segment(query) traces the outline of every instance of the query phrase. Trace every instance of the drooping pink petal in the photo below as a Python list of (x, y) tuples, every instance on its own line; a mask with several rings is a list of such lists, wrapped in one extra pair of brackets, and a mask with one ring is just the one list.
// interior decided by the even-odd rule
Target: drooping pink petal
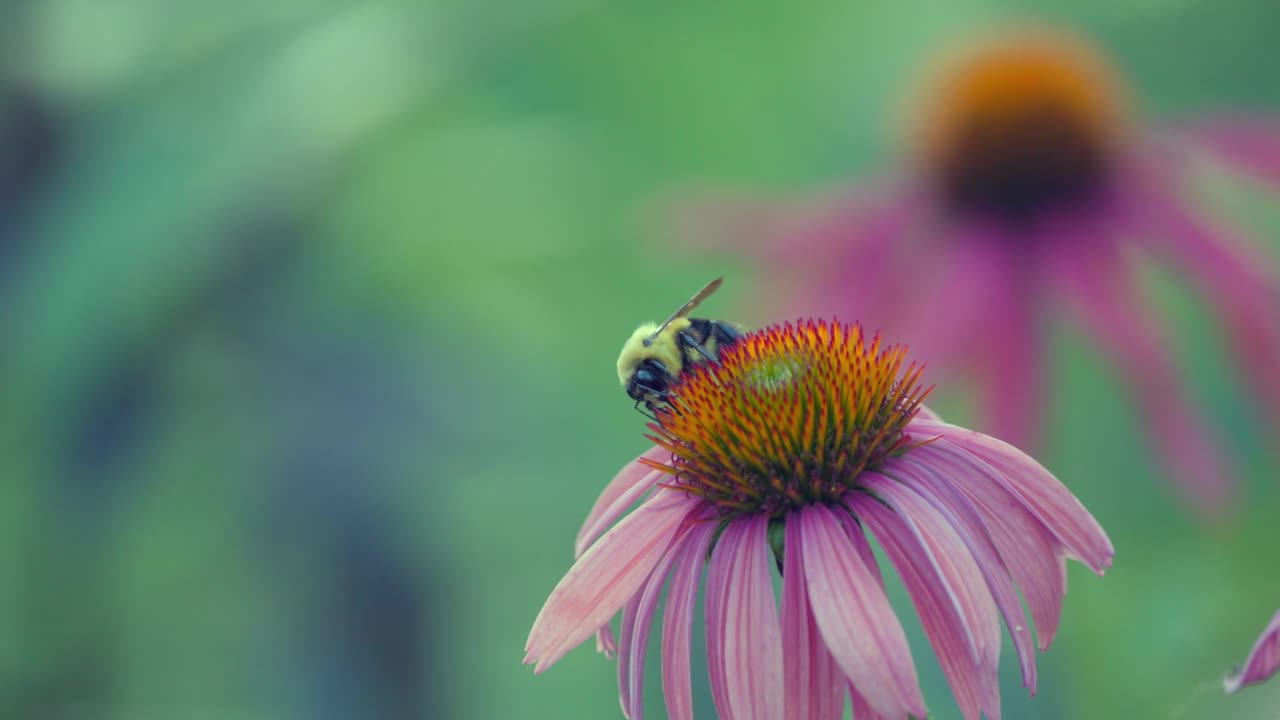
[(1002, 560), (1025, 597), (1034, 623), (1039, 649), (1047, 650), (1058, 630), (1066, 579), (1063, 557), (1065, 549), (1057, 537), (1026, 505), (1022, 498), (1008, 487), (1008, 483), (999, 479), (1000, 473), (976, 456), (948, 442), (938, 441), (915, 449), (908, 454), (912, 459), (936, 469), (947, 477), (952, 487), (966, 498), (978, 514)]
[(1040, 464), (1018, 449), (992, 437), (949, 424), (917, 421), (909, 424), (908, 429), (927, 435), (941, 435), (945, 441), (967, 451), (997, 471), (992, 477), (1007, 487), (1043, 525), (1056, 536), (1071, 554), (1100, 576), (1111, 565), (1114, 549), (1106, 533), (1075, 496)]
[(730, 579), (734, 574), (737, 555), (724, 550), (723, 533), (713, 548), (708, 565), (704, 605), (705, 625), (705, 637), (709, 678), (714, 706), (723, 713), (728, 711), (730, 707), (727, 696), (723, 643), (723, 629)]
[(821, 505), (811, 505), (793, 516), (800, 519), (805, 578), (815, 620), (823, 640), (842, 671), (867, 699), (876, 712), (893, 717), (901, 717), (909, 713), (922, 717), (926, 712), (905, 634), (878, 580), (878, 574), (868, 566), (859, 547), (868, 545), (860, 533), (847, 533), (833, 511)]
[(1266, 681), (1280, 670), (1280, 611), (1277, 612), (1257, 640), (1241, 668), (1224, 678), (1224, 690), (1228, 693), (1236, 692), (1244, 687)]
[(726, 584), (718, 627), (708, 627), (708, 633), (718, 635), (715, 645), (720, 650), (720, 658), (710, 658), (711, 665), (722, 667), (723, 699), (725, 706), (717, 705), (721, 717), (733, 720), (776, 720), (782, 716), (783, 698), (783, 679), (781, 634), (771, 579), (771, 557), (767, 536), (768, 518), (762, 515), (733, 520), (723, 532), (712, 556), (730, 555), (733, 571), (724, 579)]
[(578, 560), (552, 592), (535, 621), (526, 645), (526, 663), (536, 663), (534, 672), (541, 673), (595, 632), (616, 613), (637, 590), (663, 555), (682, 522), (700, 506), (700, 501), (682, 492), (658, 492), (607, 533)]
[(852, 493), (848, 502), (861, 522), (880, 542), (902, 578), (965, 718), (979, 720), (984, 709), (992, 719), (1000, 716), (997, 672), (1001, 637), (995, 610), (978, 567), (957, 533), (925, 499), (900, 482), (875, 473), (863, 473), (862, 481), (880, 500), (861, 493)]
[(656, 445), (640, 455), (637, 459), (624, 466), (610, 482), (598, 498), (589, 513), (575, 541), (575, 558), (580, 557), (597, 538), (661, 478), (665, 475), (638, 460), (646, 459), (658, 462), (670, 462), (671, 452)]
[(915, 356), (925, 359), (934, 367), (953, 368), (966, 362), (978, 348), (980, 340), (972, 330), (976, 327), (988, 327), (985, 318), (988, 308), (1003, 291), (1002, 285), (1010, 274), (1011, 255), (991, 229), (981, 224), (972, 223), (959, 226), (941, 242), (929, 243), (927, 252), (915, 258), (909, 275), (899, 276), (917, 278), (912, 284), (913, 294), (905, 304), (913, 313), (897, 325), (896, 335), (910, 347)]
[[(851, 542), (855, 544), (858, 556), (869, 570), (874, 586), (887, 595), (885, 585), (873, 550), (865, 538), (863, 528), (847, 513), (842, 512), (837, 515), (837, 521)], [(853, 707), (853, 717), (874, 720), (884, 720), (885, 716), (877, 712), (869, 705), (864, 693), (860, 692), (850, 679), (846, 678)]]
[[(579, 558), (594, 541), (599, 538), (618, 517), (659, 480), (662, 474), (640, 462), (639, 458), (625, 466), (609, 484), (595, 503), (575, 541), (575, 558)], [(596, 631), (596, 650), (608, 659), (613, 660), (619, 652), (609, 621)], [(656, 445), (639, 457), (658, 461), (670, 458), (670, 452)]]
[[(925, 457), (917, 461), (918, 451), (890, 460), (881, 468), (883, 474), (906, 481), (941, 513), (958, 533), (973, 556), (1010, 633), (1021, 667), (1024, 684), (1033, 696), (1036, 691), (1036, 675), (1034, 640), (1013, 580), (978, 510), (955, 485), (957, 481), (944, 477), (945, 467), (931, 467)], [(1062, 562), (1049, 551), (1043, 555), (1044, 560), (1055, 565)]]
[[(629, 601), (626, 606), (623, 623), (625, 647), (620, 646), (619, 675), (620, 698), (624, 715), (632, 720), (643, 720), (643, 685), (646, 653), (650, 629), (661, 592), (673, 565), (684, 552), (690, 542), (697, 543), (700, 535), (705, 535), (708, 527), (714, 528), (714, 523), (704, 521), (686, 524), (633, 600), (636, 606)], [(634, 614), (628, 638), (627, 612)], [(684, 661), (688, 663), (688, 652)]]
[(1189, 402), (1154, 313), (1136, 290), (1139, 284), (1130, 260), (1108, 243), (1108, 238), (1095, 232), (1091, 238), (1063, 237), (1049, 267), (1079, 321), (1116, 364), (1140, 406), (1151, 439), (1166, 459), (1169, 472), (1197, 510), (1211, 517), (1220, 515), (1234, 494), (1227, 466)]
[(983, 708), (993, 719), (999, 713), (997, 672), (1002, 641), (997, 609), (978, 560), (966, 542), (960, 525), (955, 518), (932, 504), (925, 490), (880, 475), (875, 481), (881, 498), (905, 521), (912, 535), (933, 561), (938, 577), (945, 585), (976, 652), (983, 678), (985, 692), (996, 692), (995, 705), (984, 703)]
[(993, 238), (999, 251), (988, 253), (993, 257), (990, 267), (986, 269), (987, 297), (980, 320), (962, 329), (972, 334), (975, 328), (981, 328), (974, 352), (974, 363), (982, 388), (977, 400), (983, 429), (1016, 447), (1032, 452), (1040, 447), (1045, 387), (1043, 321), (1039, 268), (1032, 266), (1036, 258), (1022, 238), (1010, 237), (1003, 230)]
[(790, 513), (785, 526), (782, 614), (782, 626), (785, 697), (785, 720), (839, 720), (842, 716), (846, 680), (823, 642), (812, 613), (804, 572), (804, 564), (799, 513)]
[(851, 698), (852, 714), (854, 720), (889, 720), (894, 716), (885, 716), (876, 711), (869, 703), (866, 698), (853, 684), (848, 684), (848, 690)]
[(605, 656), (606, 659), (611, 660), (615, 658), (617, 654), (617, 644), (614, 637), (612, 629), (608, 621), (596, 631), (596, 648), (597, 652)]
[(707, 551), (716, 529), (715, 522), (700, 522), (693, 527), (680, 550), (669, 588), (662, 630), (662, 679), (667, 710), (670, 720), (692, 720), (694, 715), (691, 682), (690, 636), (697, 591)]
[(1151, 234), (1152, 244), (1179, 267), (1199, 288), (1214, 309), (1227, 334), (1235, 356), (1260, 403), (1274, 421), (1280, 423), (1280, 374), (1274, 370), (1280, 366), (1280, 318), (1274, 310), (1280, 303), (1280, 270), (1275, 259), (1241, 233), (1234, 233), (1222, 224), (1201, 217), (1169, 190), (1155, 183), (1142, 186), (1122, 219), (1130, 232)]
[[(633, 658), (632, 647), (641, 597), (639, 592), (627, 600), (623, 608), (620, 633), (618, 640), (619, 655), (617, 668), (620, 706), (625, 717), (630, 718), (632, 688), (629, 679), (629, 671)], [(643, 660), (640, 667), (643, 672)], [(647, 586), (649, 581), (647, 579), (644, 586)]]

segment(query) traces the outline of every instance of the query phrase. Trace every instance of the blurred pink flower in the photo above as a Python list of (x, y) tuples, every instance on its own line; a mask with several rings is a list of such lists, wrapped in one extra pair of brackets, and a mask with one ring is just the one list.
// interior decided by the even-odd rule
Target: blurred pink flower
[(1277, 611), (1269, 624), (1257, 640), (1243, 666), (1229, 675), (1224, 680), (1224, 688), (1227, 693), (1234, 693), (1246, 686), (1264, 682), (1276, 673), (1280, 666), (1280, 611)]
[[(603, 649), (617, 649), (622, 713), (635, 720), (643, 717), (645, 650), (662, 587), (669, 582), (662, 626), (662, 679), (668, 713), (675, 720), (692, 718), (690, 637), (697, 591), (706, 561), (705, 631), (712, 696), (720, 717), (742, 719), (834, 720), (841, 718), (847, 694), (858, 718), (925, 716), (926, 709), (902, 626), (889, 603), (867, 532), (877, 540), (903, 580), (965, 718), (1001, 717), (997, 669), (1001, 644), (1000, 617), (1010, 632), (1026, 686), (1036, 692), (1034, 645), (1047, 650), (1058, 629), (1065, 584), (1065, 557), (1076, 558), (1101, 575), (1115, 553), (1104, 531), (1071, 493), (1032, 458), (999, 440), (945, 423), (924, 408), (919, 366), (904, 366), (905, 349), (864, 338), (858, 326), (809, 322), (752, 332), (721, 352), (721, 365), (697, 365), (683, 373), (650, 428), (655, 446), (621, 470), (596, 501), (577, 539), (577, 561), (547, 599), (528, 637), (525, 661), (544, 671), (595, 632)], [(781, 612), (775, 603), (770, 555), (782, 573)], [(608, 623), (621, 610), (621, 632), (615, 645)], [(1034, 621), (1035, 640), (1024, 613), (1019, 588)]]
[(1175, 265), (1203, 293), (1222, 326), (1253, 392), (1267, 411), (1280, 421), (1280, 278), (1263, 254), (1242, 236), (1198, 213), (1186, 196), (1196, 149), (1280, 187), (1280, 128), (1246, 118), (1216, 119), (1161, 131), (1134, 123), (1125, 92), (1104, 60), (1090, 45), (1061, 31), (1023, 29), (998, 35), (944, 59), (913, 107), (909, 134), (911, 163), (875, 182), (819, 200), (761, 201), (708, 200), (687, 207), (681, 219), (686, 239), (744, 252), (758, 261), (772, 314), (856, 313), (869, 327), (894, 327), (935, 370), (964, 372), (976, 380), (982, 428), (1029, 452), (1038, 448), (1047, 383), (1045, 375), (1046, 312), (1052, 300), (1062, 302), (1120, 371), (1145, 416), (1144, 424), (1186, 498), (1210, 515), (1224, 508), (1231, 495), (1230, 473), (1188, 401), (1155, 311), (1139, 289), (1140, 259), (1157, 258)]

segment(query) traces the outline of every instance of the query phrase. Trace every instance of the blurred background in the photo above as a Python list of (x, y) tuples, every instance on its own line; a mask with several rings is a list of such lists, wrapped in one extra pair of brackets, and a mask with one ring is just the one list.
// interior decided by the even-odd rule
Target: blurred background
[[(753, 293), (746, 265), (684, 255), (666, 245), (652, 212), (657, 200), (699, 182), (795, 193), (864, 176), (892, 160), (890, 122), (903, 85), (940, 40), (1047, 8), (987, 2), (636, 4), (574, 0), (516, 3), (265, 0), (183, 4), (145, 0), (0, 1), (0, 717), (47, 719), (619, 718), (613, 666), (584, 645), (542, 677), (520, 664), (526, 634), (545, 597), (570, 565), (573, 535), (599, 489), (645, 446), (642, 420), (618, 387), (613, 362), (634, 324), (663, 316), (712, 276), (729, 279), (704, 312), (729, 318)], [(1119, 552), (1102, 580), (1073, 563), (1062, 631), (1041, 664), (1041, 693), (1028, 701), (1006, 643), (1004, 695), (1007, 718), (1272, 718), (1280, 711), (1280, 681), (1225, 699), (1215, 683), (1246, 652), (1279, 603), (1276, 439), (1260, 428), (1197, 298), (1171, 278), (1153, 277), (1203, 406), (1241, 467), (1248, 502), (1235, 523), (1208, 529), (1179, 511), (1148, 457), (1119, 383), (1072, 327), (1057, 328), (1049, 451), (1042, 459), (1103, 522)], [(1172, 118), (1226, 105), (1280, 113), (1276, 50), (1280, 5), (1183, 0), (1090, 1), (1063, 16), (1108, 48), (1139, 90), (1146, 115)], [(1207, 177), (1204, 190), (1220, 212), (1248, 223), (1280, 254), (1280, 214), (1273, 197), (1230, 177)], [(949, 692), (900, 587), (895, 588), (934, 718), (957, 717)], [(933, 403), (958, 423), (968, 418), (965, 387), (938, 389)], [(652, 717), (664, 717), (655, 661), (648, 690)], [(696, 683), (699, 717), (714, 716), (704, 676)]]

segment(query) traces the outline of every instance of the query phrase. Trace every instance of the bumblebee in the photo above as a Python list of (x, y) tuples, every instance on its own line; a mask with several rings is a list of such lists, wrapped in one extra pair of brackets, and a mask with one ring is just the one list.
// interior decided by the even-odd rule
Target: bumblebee
[(718, 363), (720, 350), (737, 342), (743, 329), (738, 325), (724, 321), (687, 317), (696, 307), (720, 287), (724, 278), (718, 278), (709, 283), (660, 325), (646, 323), (637, 328), (624, 345), (617, 363), (618, 374), (621, 384), (638, 408), (642, 402), (651, 413), (666, 401), (668, 390), (675, 382), (684, 368), (692, 364), (705, 362)]

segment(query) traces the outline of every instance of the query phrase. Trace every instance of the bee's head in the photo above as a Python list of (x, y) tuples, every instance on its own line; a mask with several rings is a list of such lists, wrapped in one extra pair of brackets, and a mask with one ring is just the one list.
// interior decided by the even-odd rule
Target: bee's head
[(682, 355), (676, 339), (676, 332), (687, 327), (687, 322), (682, 318), (683, 323), (673, 323), (659, 333), (657, 324), (649, 323), (639, 326), (622, 348), (617, 365), (618, 377), (622, 386), (633, 399), (653, 399), (644, 395), (654, 392), (664, 393), (681, 370), (683, 363)]
[(636, 368), (627, 382), (626, 391), (629, 397), (635, 400), (652, 400), (656, 396), (665, 395), (673, 378), (667, 368), (659, 359), (649, 358), (642, 361)]

